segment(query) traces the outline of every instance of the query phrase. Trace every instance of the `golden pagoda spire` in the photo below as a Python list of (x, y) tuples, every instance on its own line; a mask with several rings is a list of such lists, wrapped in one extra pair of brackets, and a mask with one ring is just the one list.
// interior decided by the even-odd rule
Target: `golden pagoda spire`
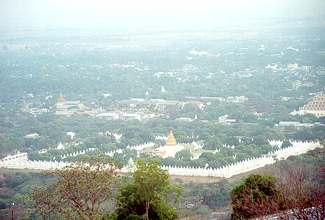
[(169, 132), (166, 143), (167, 146), (175, 146), (177, 145), (175, 137), (174, 137), (172, 129), (170, 129)]
[(60, 95), (58, 99), (58, 102), (65, 102), (65, 100), (64, 96), (60, 93)]

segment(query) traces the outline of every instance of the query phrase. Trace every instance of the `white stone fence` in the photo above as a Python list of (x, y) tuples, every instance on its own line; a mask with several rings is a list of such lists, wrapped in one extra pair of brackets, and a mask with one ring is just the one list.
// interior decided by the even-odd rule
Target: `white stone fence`
[(227, 178), (256, 169), (257, 169), (276, 162), (276, 160), (285, 160), (290, 156), (294, 156), (302, 154), (314, 149), (322, 147), (319, 142), (311, 142), (293, 141), (291, 147), (280, 149), (263, 156), (255, 158), (251, 158), (218, 168), (204, 168), (186, 167), (164, 166), (161, 167), (166, 170), (172, 175), (187, 176), (201, 176), (220, 177)]
[(55, 161), (41, 161), (21, 160), (13, 160), (11, 161), (7, 161), (5, 162), (6, 163), (0, 162), (0, 167), (4, 168), (13, 169), (19, 169), (38, 170), (50, 170), (61, 169), (71, 164), (69, 162)]
[(59, 157), (62, 159), (64, 159), (68, 157), (74, 157), (85, 154), (88, 152), (94, 151), (97, 149), (95, 148), (90, 148), (83, 150), (68, 154), (62, 155)]
[(138, 151), (141, 151), (146, 148), (151, 147), (155, 144), (152, 142), (148, 142), (147, 143), (131, 146), (129, 146), (129, 145), (125, 148)]
[(184, 167), (166, 166), (162, 166), (162, 168), (168, 171), (170, 175), (183, 176), (192, 176), (213, 177), (217, 177), (228, 178), (235, 175), (253, 170), (264, 166), (268, 164), (273, 164), (275, 161), (272, 156), (273, 155), (264, 155), (264, 156), (257, 158), (253, 158), (242, 161), (232, 164), (228, 165), (218, 168), (208, 168)]
[[(65, 154), (60, 156), (61, 159), (65, 159), (69, 157), (76, 157), (80, 155), (86, 154), (88, 152), (94, 151), (98, 148), (89, 148), (87, 149), (78, 151), (71, 153)], [(155, 144), (152, 142), (147, 142), (147, 143), (136, 145), (129, 146), (129, 145), (125, 148), (127, 149), (139, 151), (141, 151), (146, 148), (151, 147)], [(115, 149), (117, 150), (108, 151), (104, 153), (104, 154), (108, 156), (112, 156), (116, 153), (123, 153), (123, 149)]]
[(119, 153), (119, 154), (123, 152), (123, 150), (122, 149), (118, 149), (116, 150), (110, 151), (103, 153), (107, 156), (113, 157), (115, 153)]
[(0, 164), (3, 163), (11, 161), (22, 160), (28, 160), (28, 156), (27, 153), (22, 153), (18, 152), (15, 154), (9, 154), (9, 155), (5, 157), (0, 160)]
[[(111, 157), (114, 156), (115, 153), (122, 154), (125, 149), (136, 150), (138, 153), (144, 150), (146, 148), (155, 146), (153, 142), (147, 142), (147, 143), (136, 145), (129, 146), (129, 145), (124, 149), (118, 149), (105, 152), (103, 153), (106, 155)], [(71, 157), (76, 157), (80, 155), (86, 154), (88, 152), (94, 151), (98, 148), (89, 148), (87, 149), (78, 151), (60, 156), (61, 159), (65, 159)], [(195, 142), (191, 142), (194, 147), (194, 149), (200, 149), (204, 147)], [(178, 143), (181, 145), (190, 145), (187, 143)]]
[[(162, 168), (168, 171), (170, 175), (181, 176), (189, 176), (212, 177), (216, 177), (227, 178), (259, 168), (269, 164), (272, 164), (276, 162), (276, 160), (282, 160), (288, 158), (289, 156), (293, 156), (305, 153), (316, 148), (322, 148), (321, 144), (318, 142), (311, 142), (293, 141), (291, 147), (280, 149), (263, 156), (255, 158), (248, 159), (218, 168), (183, 167), (167, 166), (162, 166)], [(4, 168), (19, 169), (47, 170), (61, 169), (66, 166), (71, 165), (71, 163), (58, 161), (31, 161), (27, 159), (27, 153), (21, 153), (20, 154), (8, 156), (0, 161), (0, 167)], [(123, 168), (120, 172), (128, 172), (133, 168), (129, 166)]]
[(162, 140), (166, 141), (167, 140), (167, 136), (155, 136), (155, 140)]
[[(300, 141), (288, 139), (288, 140), (293, 146), (296, 145), (305, 145), (311, 143), (315, 143), (315, 141), (308, 140), (302, 141)], [(269, 144), (274, 147), (281, 147), (283, 143), (283, 140), (268, 140)]]

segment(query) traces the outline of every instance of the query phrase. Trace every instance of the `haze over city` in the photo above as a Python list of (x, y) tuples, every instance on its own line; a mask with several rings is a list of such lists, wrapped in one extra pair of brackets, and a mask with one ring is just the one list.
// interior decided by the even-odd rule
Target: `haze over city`
[(0, 219), (40, 219), (171, 220), (200, 219), (205, 220), (266, 219), (270, 220), (291, 219), (323, 220), (325, 211), (325, 43), (325, 1), (321, 0), (151, 0), (27, 0), (0, 0)]
[(60, 0), (56, 1), (42, 0), (33, 0), (29, 1), (17, 0), (1, 0), (0, 23), (2, 27), (11, 29), (15, 27), (24, 28), (79, 28), (94, 29), (98, 28), (109, 29), (143, 30), (150, 28), (155, 30), (184, 29), (211, 29), (222, 26), (225, 27), (235, 25), (249, 26), (254, 21), (266, 21), (269, 19), (275, 19), (281, 22), (292, 19), (316, 19), (324, 23), (325, 7), (325, 3), (321, 0), (312, 0), (308, 1), (300, 0), (275, 0), (271, 1), (261, 0), (235, 0), (225, 1), (219, 0), (215, 1), (209, 0), (197, 1), (193, 0), (187, 1), (170, 1), (172, 0), (163, 1), (159, 0), (155, 1), (143, 0), (135, 1), (121, 0), (123, 1), (101, 0), (90, 1), (84, 0), (80, 1), (74, 0), (68, 1)]

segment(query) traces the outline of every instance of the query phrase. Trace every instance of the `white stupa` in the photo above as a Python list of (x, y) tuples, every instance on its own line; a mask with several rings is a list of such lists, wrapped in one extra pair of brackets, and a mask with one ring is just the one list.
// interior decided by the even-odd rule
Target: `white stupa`
[(65, 149), (65, 146), (60, 142), (56, 149), (58, 150), (62, 150)]
[(167, 92), (164, 86), (161, 86), (161, 92), (163, 93)]
[(171, 157), (175, 157), (176, 153), (184, 149), (184, 146), (177, 144), (176, 140), (171, 129), (170, 128), (166, 143), (167, 144), (163, 146), (156, 149), (156, 154), (161, 157), (164, 158)]

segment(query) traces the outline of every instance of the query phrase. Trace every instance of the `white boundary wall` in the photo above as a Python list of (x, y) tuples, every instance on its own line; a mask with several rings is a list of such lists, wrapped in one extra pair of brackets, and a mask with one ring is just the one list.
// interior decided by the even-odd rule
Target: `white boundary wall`
[[(247, 159), (242, 161), (231, 164), (218, 168), (183, 167), (167, 166), (162, 166), (162, 169), (167, 170), (170, 175), (183, 176), (213, 177), (227, 178), (259, 168), (266, 166), (264, 165), (272, 164), (276, 162), (276, 160), (282, 160), (286, 159), (290, 156), (300, 155), (314, 149), (323, 147), (319, 142), (314, 142), (291, 141), (292, 145), (291, 147), (280, 149), (260, 157)], [(19, 169), (44, 170), (48, 170), (61, 169), (71, 164), (72, 163), (67, 162), (57, 161), (31, 161), (27, 159), (27, 153), (19, 153), (15, 155), (10, 155), (0, 160), (0, 168)], [(126, 173), (133, 169), (132, 167), (128, 166), (121, 169), (120, 172)], [(280, 146), (283, 143), (280, 141), (270, 141), (270, 143), (275, 143)], [(106, 155), (110, 155), (108, 152)]]

